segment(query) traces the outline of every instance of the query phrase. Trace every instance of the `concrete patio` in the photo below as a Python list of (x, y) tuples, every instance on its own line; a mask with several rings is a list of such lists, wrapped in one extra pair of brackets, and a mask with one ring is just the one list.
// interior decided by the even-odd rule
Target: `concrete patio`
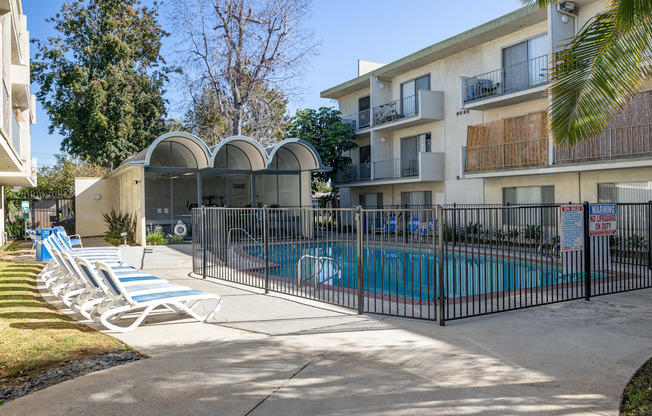
[(222, 295), (225, 304), (213, 322), (202, 324), (184, 318), (165, 323), (152, 318), (133, 333), (113, 335), (153, 358), (80, 377), (0, 406), (1, 415), (344, 415), (353, 414), (384, 415), (512, 415), (527, 414), (582, 415), (586, 414), (617, 415), (621, 391), (635, 370), (652, 355), (652, 289), (593, 298), (590, 302), (575, 301), (453, 322), (442, 328), (431, 322), (374, 316), (357, 316), (355, 311), (277, 294), (263, 295), (260, 290), (214, 281), (202, 281), (187, 276), (191, 269), (190, 246), (158, 247), (145, 254), (141, 247), (123, 248), (123, 258), (131, 265), (176, 282)]

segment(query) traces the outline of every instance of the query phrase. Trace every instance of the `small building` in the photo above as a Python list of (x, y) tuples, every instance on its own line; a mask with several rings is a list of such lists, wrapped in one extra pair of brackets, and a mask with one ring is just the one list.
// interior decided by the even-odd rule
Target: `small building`
[(172, 234), (174, 226), (181, 222), (191, 236), (191, 209), (202, 206), (233, 207), (290, 207), (311, 206), (311, 172), (331, 170), (322, 164), (321, 157), (312, 145), (300, 139), (285, 139), (273, 147), (265, 149), (255, 140), (242, 136), (229, 137), (210, 149), (200, 138), (189, 133), (181, 132), (170, 132), (159, 137), (146, 149), (126, 160), (103, 178), (76, 178), (75, 187), (77, 232), (84, 236), (101, 235), (107, 230), (101, 214), (113, 210), (123, 213), (130, 213), (136, 217), (136, 242), (144, 245), (147, 232), (159, 226), (165, 233)]

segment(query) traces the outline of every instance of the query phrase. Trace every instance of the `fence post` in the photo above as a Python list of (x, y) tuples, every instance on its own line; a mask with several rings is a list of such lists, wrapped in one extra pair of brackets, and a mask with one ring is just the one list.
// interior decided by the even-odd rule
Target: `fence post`
[(584, 265), (585, 287), (585, 300), (589, 302), (591, 295), (591, 244), (589, 232), (589, 204), (586, 200), (583, 204), (584, 224), (583, 228), (584, 250)]
[(269, 249), (268, 226), (268, 217), (267, 213), (268, 209), (267, 205), (263, 205), (263, 234), (264, 246), (265, 278), (265, 294), (269, 294)]
[(362, 219), (363, 211), (361, 206), (357, 206), (355, 217), (356, 223), (356, 238), (357, 276), (358, 298), (358, 314), (363, 314), (364, 308), (364, 284), (363, 261), (362, 238), (363, 234)]
[(201, 237), (202, 249), (202, 279), (206, 279), (206, 268), (207, 264), (206, 253), (206, 230), (205, 213), (206, 213), (204, 204), (201, 208), (201, 234), (200, 232)]
[(439, 326), (445, 326), (445, 293), (444, 284), (445, 262), (443, 240), (444, 229), (445, 225), (444, 220), (444, 211), (442, 205), (437, 205), (437, 221), (435, 224), (435, 229), (438, 233), (437, 250), (438, 256), (434, 257), (438, 262), (438, 288), (439, 310)]
[(647, 218), (648, 244), (647, 242), (648, 248), (648, 268), (652, 270), (652, 201), (648, 202), (647, 210), (648, 214)]

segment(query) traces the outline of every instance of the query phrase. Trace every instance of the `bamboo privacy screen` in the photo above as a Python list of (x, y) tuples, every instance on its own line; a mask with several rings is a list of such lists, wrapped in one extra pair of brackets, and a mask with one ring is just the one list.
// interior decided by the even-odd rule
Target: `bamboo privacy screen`
[(509, 169), (536, 166), (543, 166), (548, 164), (548, 142), (547, 115), (546, 111), (542, 111), (498, 120), (468, 127), (466, 172), (478, 171)]
[(613, 118), (606, 129), (590, 141), (579, 143), (573, 147), (561, 146), (556, 149), (556, 163), (563, 163), (637, 157), (643, 157), (652, 155), (652, 145), (650, 137), (652, 130), (652, 91), (647, 91), (638, 94), (625, 108), (620, 114)]

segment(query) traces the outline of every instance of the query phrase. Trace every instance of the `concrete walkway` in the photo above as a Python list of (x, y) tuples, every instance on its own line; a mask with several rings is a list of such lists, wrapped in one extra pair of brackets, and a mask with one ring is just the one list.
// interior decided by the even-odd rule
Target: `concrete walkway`
[(652, 354), (652, 289), (505, 313), (453, 322), (442, 328), (430, 322), (373, 316), (359, 316), (350, 310), (259, 291), (236, 285), (190, 279), (189, 247), (155, 247), (152, 253), (143, 254), (143, 248), (125, 248), (123, 256), (132, 265), (182, 284), (221, 294), (225, 304), (213, 323), (201, 324), (184, 319), (163, 323), (151, 320), (134, 332), (115, 335), (153, 358), (84, 376), (35, 393), (0, 406), (0, 415), (418, 415), (582, 415), (586, 414), (617, 415), (621, 391), (635, 370)]

